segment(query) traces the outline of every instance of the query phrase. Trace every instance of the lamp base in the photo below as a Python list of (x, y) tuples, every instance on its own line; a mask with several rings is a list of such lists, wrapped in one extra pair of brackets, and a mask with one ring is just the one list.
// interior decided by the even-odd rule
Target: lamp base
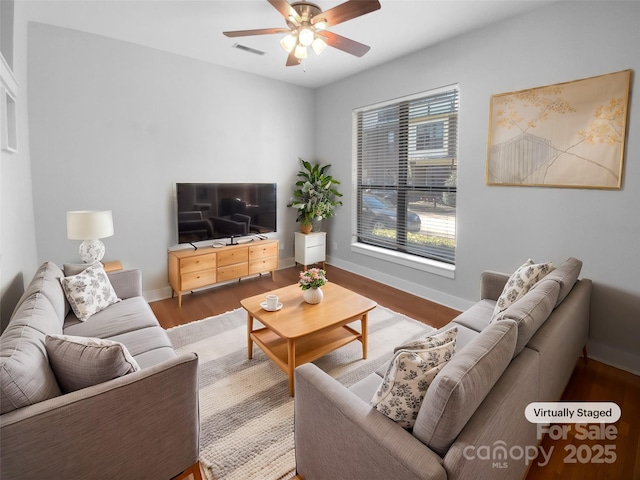
[(105, 253), (105, 247), (102, 241), (98, 239), (94, 239), (92, 240), (86, 240), (82, 242), (79, 248), (79, 253), (82, 260), (86, 263), (93, 263), (102, 260)]

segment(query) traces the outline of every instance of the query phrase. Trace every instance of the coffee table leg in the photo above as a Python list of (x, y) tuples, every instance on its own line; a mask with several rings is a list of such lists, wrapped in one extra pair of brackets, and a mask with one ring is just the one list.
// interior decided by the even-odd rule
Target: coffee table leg
[(295, 341), (292, 339), (288, 339), (288, 368), (289, 386), (290, 396), (293, 397), (294, 395), (294, 380), (295, 358)]
[(363, 359), (367, 359), (368, 345), (368, 313), (364, 313), (361, 320), (361, 339), (363, 355)]
[(247, 323), (247, 329), (248, 351), (248, 359), (252, 359), (253, 353), (253, 342), (251, 338), (251, 334), (253, 330), (253, 319), (252, 315), (248, 312)]

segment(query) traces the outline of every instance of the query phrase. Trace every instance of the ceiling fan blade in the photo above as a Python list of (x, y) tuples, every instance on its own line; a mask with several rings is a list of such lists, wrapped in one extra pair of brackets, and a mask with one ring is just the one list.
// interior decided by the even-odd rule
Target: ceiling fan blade
[(293, 49), (289, 54), (287, 59), (286, 66), (295, 66), (300, 64), (302, 60), (296, 57), (295, 56), (295, 49)]
[(378, 0), (348, 0), (348, 1), (335, 7), (321, 13), (313, 17), (311, 23), (315, 24), (319, 22), (325, 22), (327, 27), (333, 26), (346, 21), (375, 11), (381, 8), (381, 6)]
[(361, 57), (369, 51), (370, 47), (368, 46), (350, 39), (328, 31), (323, 31), (320, 35), (326, 39), (326, 43), (330, 46), (356, 56)]
[(294, 8), (285, 0), (268, 0), (269, 3), (280, 12), (281, 15), (287, 20), (289, 20), (289, 17), (293, 17), (296, 20), (297, 24), (300, 24), (302, 20), (301, 18)]
[(282, 33), (288, 33), (291, 31), (286, 28), (269, 28), (265, 29), (246, 30), (236, 31), (231, 31), (223, 32), (224, 35), (228, 37), (238, 37), (247, 36), (262, 35)]

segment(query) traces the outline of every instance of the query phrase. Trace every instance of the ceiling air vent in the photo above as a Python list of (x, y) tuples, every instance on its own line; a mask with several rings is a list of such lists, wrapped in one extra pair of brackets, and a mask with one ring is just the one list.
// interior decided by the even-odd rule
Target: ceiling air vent
[(262, 51), (248, 47), (247, 46), (236, 43), (234, 43), (232, 47), (241, 50), (258, 55), (264, 55), (265, 53), (266, 52)]

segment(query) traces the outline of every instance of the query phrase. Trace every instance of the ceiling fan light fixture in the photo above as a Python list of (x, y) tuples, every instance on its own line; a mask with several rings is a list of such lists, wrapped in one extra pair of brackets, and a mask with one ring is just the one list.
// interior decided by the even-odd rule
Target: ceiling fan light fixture
[(301, 28), (298, 35), (299, 41), (300, 44), (306, 47), (311, 45), (313, 42), (315, 37), (315, 33), (313, 29), (307, 26)]
[(293, 50), (296, 45), (297, 40), (295, 36), (291, 33), (281, 39), (280, 44), (285, 51), (289, 53)]
[(278, 34), (285, 34), (280, 40), (281, 47), (288, 52), (286, 67), (300, 65), (308, 56), (308, 47), (312, 47), (317, 56), (329, 46), (360, 58), (369, 51), (370, 47), (326, 30), (336, 25), (381, 9), (380, 0), (347, 0), (340, 4), (323, 12), (319, 6), (308, 0), (266, 0), (269, 4), (277, 10), (286, 22), (286, 28), (267, 28), (231, 31), (224, 31), (223, 34), (228, 37), (235, 37)]
[(324, 50), (327, 46), (326, 42), (321, 38), (320, 37), (316, 37), (312, 44), (312, 47), (316, 55), (320, 55)]
[(306, 59), (308, 55), (307, 54), (307, 50), (306, 46), (299, 44), (298, 44), (295, 49), (294, 56), (299, 59)]

